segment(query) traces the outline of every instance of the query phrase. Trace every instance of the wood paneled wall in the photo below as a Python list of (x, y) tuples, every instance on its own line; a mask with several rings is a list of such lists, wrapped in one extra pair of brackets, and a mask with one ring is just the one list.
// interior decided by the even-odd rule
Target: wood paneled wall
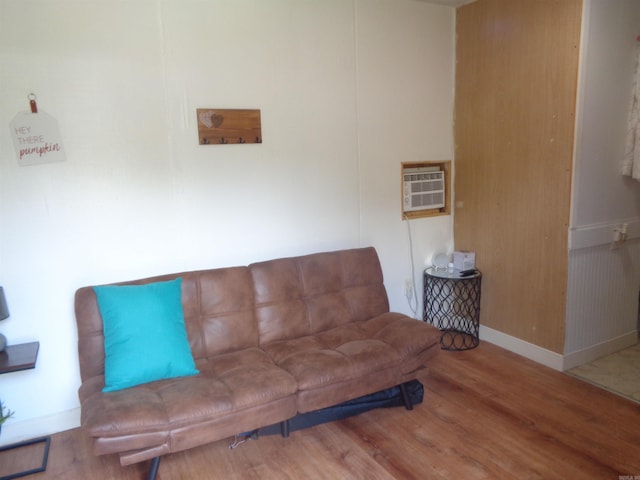
[(568, 259), (568, 231), (582, 0), (479, 0), (457, 9), (455, 132), (455, 198), (454, 237), (456, 248), (476, 251), (476, 264), (483, 272), (481, 323), (491, 328), (558, 353), (563, 353)]

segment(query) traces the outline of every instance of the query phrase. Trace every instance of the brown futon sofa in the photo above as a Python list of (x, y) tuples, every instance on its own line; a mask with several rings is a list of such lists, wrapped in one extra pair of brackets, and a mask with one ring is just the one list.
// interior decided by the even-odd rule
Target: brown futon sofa
[[(157, 379), (139, 380), (137, 385), (109, 387), (113, 380), (111, 349), (106, 343), (122, 330), (107, 334), (106, 316), (112, 321), (101, 293), (105, 286), (79, 288), (75, 297), (81, 384), (79, 391), (82, 427), (93, 440), (95, 455), (119, 454), (122, 466), (152, 459), (149, 478), (155, 478), (161, 456), (281, 422), (283, 437), (288, 435), (287, 420), (298, 414), (313, 411), (398, 385), (414, 380), (429, 358), (438, 352), (440, 332), (432, 326), (399, 313), (391, 313), (376, 250), (370, 247), (271, 260), (250, 265), (173, 274), (115, 284), (103, 291), (121, 293), (180, 280), (178, 293), (188, 353), (195, 369), (164, 373)], [(115, 347), (125, 348), (125, 370), (133, 372), (149, 357), (127, 336)], [(170, 347), (152, 339), (162, 361), (180, 346), (180, 334), (168, 332)], [(127, 328), (150, 315), (128, 305), (122, 313)], [(150, 326), (144, 326), (144, 337), (160, 328), (153, 317)], [(139, 354), (139, 360), (126, 354)]]

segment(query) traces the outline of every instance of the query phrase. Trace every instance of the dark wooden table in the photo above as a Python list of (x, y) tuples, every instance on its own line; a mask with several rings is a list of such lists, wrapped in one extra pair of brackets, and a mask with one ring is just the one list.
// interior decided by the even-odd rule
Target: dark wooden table
[[(0, 352), (0, 374), (26, 370), (35, 368), (39, 347), (39, 341), (7, 346), (3, 352)], [(14, 473), (0, 477), (0, 480), (11, 480), (36, 473), (45, 471), (47, 463), (50, 444), (50, 436), (45, 436), (0, 447), (0, 452), (11, 450), (39, 443), (44, 443), (43, 457), (40, 465), (34, 468)]]
[(8, 373), (23, 370), (31, 369), (35, 368), (39, 347), (39, 342), (34, 342), (26, 343), (15, 345), (8, 345), (3, 352), (0, 352), (0, 374)]

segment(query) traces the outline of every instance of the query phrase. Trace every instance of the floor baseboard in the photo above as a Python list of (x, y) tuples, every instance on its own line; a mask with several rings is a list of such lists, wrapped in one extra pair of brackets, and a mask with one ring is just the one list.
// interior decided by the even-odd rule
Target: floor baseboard
[(563, 369), (568, 370), (584, 364), (589, 363), (601, 357), (609, 355), (618, 351), (634, 345), (638, 342), (638, 331), (633, 331), (624, 335), (589, 347), (581, 350), (564, 355), (564, 360)]
[(2, 427), (2, 434), (0, 437), (0, 446), (6, 445), (56, 433), (76, 428), (80, 426), (80, 406), (74, 409), (45, 416), (17, 422), (5, 423)]
[(480, 325), (480, 337), (481, 341), (486, 341), (529, 359), (558, 371), (563, 371), (563, 356), (557, 353), (520, 339), (482, 325)]
[(496, 345), (556, 370), (565, 371), (634, 345), (638, 342), (638, 332), (635, 331), (579, 351), (564, 355), (554, 352), (485, 326), (480, 325), (480, 339)]

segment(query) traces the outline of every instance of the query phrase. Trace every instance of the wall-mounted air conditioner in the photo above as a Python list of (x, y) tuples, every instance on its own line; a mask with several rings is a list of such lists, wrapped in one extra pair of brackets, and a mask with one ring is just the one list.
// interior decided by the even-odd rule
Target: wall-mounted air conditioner
[(403, 168), (403, 212), (410, 212), (424, 210), (438, 209), (444, 207), (446, 202), (445, 181), (445, 172), (438, 166), (429, 166), (425, 167), (407, 167)]

